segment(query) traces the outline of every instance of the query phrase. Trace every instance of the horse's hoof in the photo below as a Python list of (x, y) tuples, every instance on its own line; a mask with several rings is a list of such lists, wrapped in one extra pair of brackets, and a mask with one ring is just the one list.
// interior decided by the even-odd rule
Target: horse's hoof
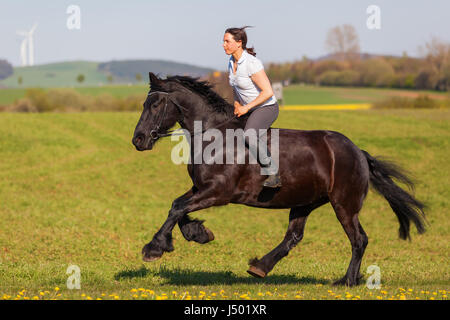
[(250, 266), (250, 267), (247, 271), (249, 274), (257, 278), (264, 278), (266, 275), (267, 274), (263, 271), (254, 266)]
[(163, 255), (159, 256), (149, 256), (143, 255), (143, 261), (146, 262), (152, 262), (157, 260), (161, 258), (162, 256)]
[(157, 260), (161, 258), (164, 252), (161, 250), (157, 250), (153, 244), (152, 246), (152, 242), (150, 242), (143, 247), (142, 252), (142, 257), (144, 262), (151, 262)]
[(351, 282), (347, 277), (343, 277), (343, 278), (336, 281), (331, 285), (336, 286), (344, 286), (351, 287), (357, 285), (357, 284)]

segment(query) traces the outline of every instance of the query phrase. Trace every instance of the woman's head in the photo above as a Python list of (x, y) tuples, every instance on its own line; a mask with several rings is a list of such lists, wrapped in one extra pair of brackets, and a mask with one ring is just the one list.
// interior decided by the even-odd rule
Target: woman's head
[(233, 54), (237, 49), (241, 48), (256, 57), (256, 54), (253, 47), (249, 48), (246, 47), (247, 43), (247, 36), (245, 30), (250, 26), (246, 26), (241, 28), (230, 28), (226, 29), (223, 41), (223, 46), (225, 51), (227, 55)]

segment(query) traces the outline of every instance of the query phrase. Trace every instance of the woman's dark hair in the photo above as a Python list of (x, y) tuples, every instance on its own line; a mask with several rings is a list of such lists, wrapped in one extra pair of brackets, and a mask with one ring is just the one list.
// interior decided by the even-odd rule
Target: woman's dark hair
[(253, 26), (244, 26), (246, 27), (238, 28), (230, 28), (226, 29), (225, 33), (230, 33), (233, 37), (235, 41), (242, 41), (242, 48), (247, 51), (250, 55), (256, 56), (256, 52), (254, 51), (254, 47), (250, 48), (246, 48), (247, 42), (247, 35), (245, 31), (245, 29)]

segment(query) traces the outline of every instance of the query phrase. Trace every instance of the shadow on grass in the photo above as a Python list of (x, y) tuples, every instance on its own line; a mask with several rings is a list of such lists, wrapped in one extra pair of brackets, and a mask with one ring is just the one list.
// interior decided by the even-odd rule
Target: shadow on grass
[(324, 279), (318, 279), (311, 277), (298, 277), (290, 275), (269, 275), (265, 278), (261, 279), (254, 278), (251, 276), (245, 277), (237, 276), (229, 271), (220, 271), (216, 272), (184, 270), (178, 269), (169, 269), (162, 267), (157, 270), (150, 270), (143, 266), (141, 268), (134, 270), (126, 270), (119, 272), (115, 275), (115, 280), (121, 280), (137, 278), (151, 277), (155, 276), (161, 278), (166, 279), (166, 284), (177, 285), (214, 285), (223, 284), (227, 285), (240, 284), (327, 284), (331, 282)]

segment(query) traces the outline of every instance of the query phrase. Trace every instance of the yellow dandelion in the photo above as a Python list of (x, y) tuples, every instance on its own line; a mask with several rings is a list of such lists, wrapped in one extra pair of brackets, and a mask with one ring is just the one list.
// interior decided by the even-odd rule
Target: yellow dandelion
[(59, 287), (55, 287), (54, 289), (55, 291), (59, 291), (61, 289)]
[(130, 292), (134, 293), (138, 291), (138, 290), (133, 288), (133, 289), (130, 290)]

